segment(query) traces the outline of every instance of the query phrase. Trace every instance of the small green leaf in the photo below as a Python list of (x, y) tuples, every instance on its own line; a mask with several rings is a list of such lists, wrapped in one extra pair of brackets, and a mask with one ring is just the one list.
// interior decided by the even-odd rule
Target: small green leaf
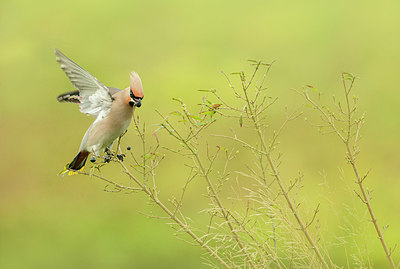
[(182, 114), (181, 113), (177, 111), (172, 111), (174, 112), (169, 113), (169, 115), (182, 116)]
[(241, 128), (243, 125), (243, 121), (242, 114), (239, 119), (239, 124)]
[(189, 117), (190, 117), (197, 120), (202, 121), (202, 120), (199, 116), (193, 115), (189, 115)]
[(145, 160), (152, 159), (154, 158), (154, 155), (149, 153), (147, 154), (145, 154), (144, 157)]
[(164, 126), (160, 126), (160, 127), (156, 129), (153, 133), (156, 133), (162, 129), (166, 128)]
[(207, 110), (209, 111), (205, 111), (201, 112), (202, 114), (209, 115), (213, 116), (216, 112), (213, 110)]
[(310, 88), (317, 92), (318, 93), (320, 93), (319, 90), (314, 87), (315, 86), (310, 85), (306, 85), (306, 87)]
[(342, 77), (343, 75), (343, 80), (347, 80), (351, 81), (355, 79), (356, 78), (353, 74), (345, 72), (343, 72)]
[(182, 103), (182, 102), (181, 98), (172, 98), (172, 100)]

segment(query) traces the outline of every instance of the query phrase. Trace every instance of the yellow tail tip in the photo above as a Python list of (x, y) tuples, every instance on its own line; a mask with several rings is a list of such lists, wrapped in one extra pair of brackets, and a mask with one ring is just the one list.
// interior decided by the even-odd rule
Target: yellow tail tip
[(61, 175), (63, 177), (66, 175), (71, 176), (77, 174), (84, 169), (84, 165), (81, 169), (77, 170), (73, 170), (69, 169), (69, 165), (68, 163), (65, 167), (58, 175)]

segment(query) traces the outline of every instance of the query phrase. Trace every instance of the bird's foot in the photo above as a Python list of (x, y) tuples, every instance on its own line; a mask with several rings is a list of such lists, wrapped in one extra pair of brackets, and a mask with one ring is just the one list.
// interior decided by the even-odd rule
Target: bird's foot
[(106, 148), (105, 148), (104, 152), (109, 156), (114, 156), (114, 154), (108, 147)]
[(107, 163), (109, 163), (111, 160), (115, 155), (108, 147), (107, 148), (106, 147), (104, 151), (107, 155), (104, 158), (104, 162)]
[(105, 163), (109, 163), (111, 160), (113, 156), (114, 155), (108, 154), (105, 156), (104, 157), (104, 161)]
[(116, 156), (118, 159), (119, 160), (122, 162), (124, 161), (124, 157), (126, 157), (126, 155), (124, 154), (117, 154)]

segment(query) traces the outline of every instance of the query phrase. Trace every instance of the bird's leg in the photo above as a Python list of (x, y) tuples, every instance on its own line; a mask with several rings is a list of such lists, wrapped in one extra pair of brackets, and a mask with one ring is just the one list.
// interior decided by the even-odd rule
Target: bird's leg
[(113, 154), (109, 148), (110, 147), (106, 147), (105, 150), (104, 150), (107, 155), (105, 156), (104, 161), (105, 163), (109, 163), (111, 160), (114, 154)]
[(109, 163), (110, 162), (112, 157), (110, 155), (106, 155), (104, 159), (104, 163)]
[(107, 155), (114, 155), (112, 151), (112, 146), (113, 148), (114, 141), (108, 145), (104, 150), (105, 153), (107, 153)]
[(106, 147), (104, 151), (108, 156), (113, 156), (114, 155), (112, 151), (111, 151), (109, 147)]

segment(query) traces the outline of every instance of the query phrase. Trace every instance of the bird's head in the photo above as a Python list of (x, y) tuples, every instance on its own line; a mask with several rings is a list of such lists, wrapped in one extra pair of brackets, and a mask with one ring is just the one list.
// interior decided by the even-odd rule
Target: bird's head
[(140, 107), (141, 105), (142, 100), (144, 96), (143, 93), (142, 83), (140, 78), (139, 76), (136, 72), (132, 71), (130, 74), (130, 98), (129, 105), (132, 107)]

